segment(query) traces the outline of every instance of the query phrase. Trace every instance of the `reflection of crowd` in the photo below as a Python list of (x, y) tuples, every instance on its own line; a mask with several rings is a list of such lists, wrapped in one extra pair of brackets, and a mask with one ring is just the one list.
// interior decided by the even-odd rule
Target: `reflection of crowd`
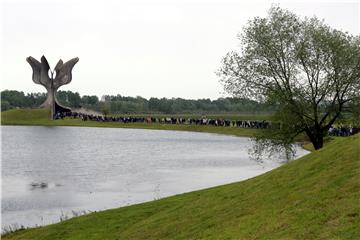
[(121, 117), (105, 116), (89, 114), (74, 112), (59, 112), (54, 115), (54, 119), (62, 119), (68, 117), (77, 119), (81, 119), (84, 121), (110, 122), (133, 123), (149, 123), (172, 124), (202, 125), (217, 126), (230, 127), (253, 128), (263, 128), (279, 127), (279, 124), (273, 124), (269, 121), (261, 120), (258, 121), (254, 120), (228, 120), (220, 118), (216, 119), (211, 119), (206, 117), (196, 118), (169, 117), (130, 117), (132, 116)]
[(351, 126), (341, 126), (343, 125), (335, 127), (332, 126), (328, 131), (329, 136), (349, 136), (357, 133), (360, 132), (360, 127), (354, 127), (350, 125)]
[[(219, 118), (217, 119), (211, 119), (206, 117), (196, 118), (168, 117), (130, 117), (132, 116), (121, 117), (105, 116), (89, 114), (74, 112), (59, 112), (55, 114), (54, 119), (62, 119), (66, 117), (77, 119), (81, 119), (84, 121), (111, 122), (130, 123), (146, 123), (175, 124), (198, 125), (220, 126), (227, 127), (251, 128), (255, 129), (278, 128), (280, 127), (280, 124), (268, 121), (262, 120), (228, 120)], [(360, 132), (360, 127), (346, 126), (339, 126), (335, 127), (331, 127), (327, 133), (331, 136), (349, 136)]]

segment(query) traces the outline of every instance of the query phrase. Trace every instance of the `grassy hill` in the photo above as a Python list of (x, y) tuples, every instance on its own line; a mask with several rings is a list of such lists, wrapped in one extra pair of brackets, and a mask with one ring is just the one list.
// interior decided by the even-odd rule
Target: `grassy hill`
[(346, 138), (337, 138), (322, 149), (260, 176), (245, 181), (179, 195), (150, 202), (91, 214), (44, 227), (16, 232), (3, 237), (3, 239), (80, 239), (90, 240), (95, 239), (360, 239), (360, 134)]

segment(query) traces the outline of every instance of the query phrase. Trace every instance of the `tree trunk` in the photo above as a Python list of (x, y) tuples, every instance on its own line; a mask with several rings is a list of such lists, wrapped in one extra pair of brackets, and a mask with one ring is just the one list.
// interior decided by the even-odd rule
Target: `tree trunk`
[(310, 140), (312, 143), (315, 150), (321, 149), (323, 146), (324, 131), (320, 128), (317, 129), (313, 128), (314, 129), (309, 129), (305, 130), (306, 133), (310, 139)]
[(314, 138), (314, 142), (313, 140), (312, 143), (314, 147), (315, 150), (321, 149), (323, 146), (323, 135), (322, 133), (318, 133)]

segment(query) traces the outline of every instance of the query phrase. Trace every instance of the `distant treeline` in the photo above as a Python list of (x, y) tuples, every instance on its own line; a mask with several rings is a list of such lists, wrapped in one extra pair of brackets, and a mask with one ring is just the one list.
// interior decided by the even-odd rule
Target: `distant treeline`
[[(185, 113), (269, 113), (275, 111), (275, 107), (271, 106), (246, 99), (232, 98), (220, 98), (216, 100), (204, 99), (193, 100), (178, 98), (150, 98), (149, 100), (139, 96), (135, 97), (127, 97), (119, 95), (104, 95), (101, 102), (96, 95), (91, 96), (87, 95), (80, 96), (79, 92), (65, 91), (58, 91), (57, 98), (62, 105), (74, 108), (78, 108), (82, 107), (107, 114), (120, 114), (143, 113), (160, 113), (164, 114)], [(26, 93), (13, 90), (6, 90), (1, 92), (1, 112), (13, 108), (35, 108), (45, 101), (46, 97), (46, 93)]]

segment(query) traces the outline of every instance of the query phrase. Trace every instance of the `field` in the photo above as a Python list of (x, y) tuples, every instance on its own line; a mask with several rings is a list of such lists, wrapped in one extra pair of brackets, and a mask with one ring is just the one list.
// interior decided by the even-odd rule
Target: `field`
[(301, 158), (260, 176), (245, 181), (179, 195), (141, 204), (89, 214), (52, 225), (33, 229), (21, 230), (11, 234), (3, 236), (3, 239), (40, 239), (44, 240), (69, 239), (185, 239), (360, 239), (360, 207), (359, 203), (360, 195), (360, 134), (351, 137), (335, 139), (322, 149), (311, 153)]

